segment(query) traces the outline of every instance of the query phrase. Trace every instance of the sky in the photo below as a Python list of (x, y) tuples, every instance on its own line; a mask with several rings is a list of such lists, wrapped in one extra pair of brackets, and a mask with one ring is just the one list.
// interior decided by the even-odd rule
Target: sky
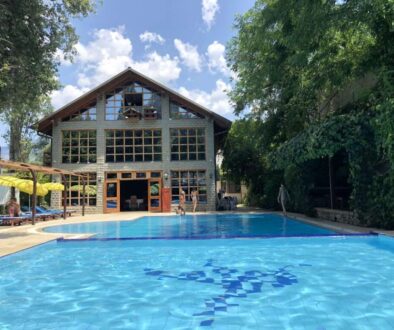
[[(141, 1), (121, 0), (102, 0), (94, 13), (85, 18), (73, 20), (73, 24), (79, 37), (79, 42), (74, 46), (77, 53), (72, 62), (65, 59), (60, 51), (58, 57), (60, 61), (59, 74), (60, 89), (51, 93), (52, 105), (57, 109), (125, 69), (130, 67), (162, 83), (227, 118), (234, 119), (233, 111), (227, 95), (232, 87), (231, 79), (235, 75), (226, 67), (225, 56), (225, 45), (236, 33), (233, 27), (235, 16), (244, 13), (253, 6), (255, 0), (145, 0)], [(0, 129), (4, 134), (6, 129), (3, 125)], [(1, 146), (6, 143), (2, 139)]]

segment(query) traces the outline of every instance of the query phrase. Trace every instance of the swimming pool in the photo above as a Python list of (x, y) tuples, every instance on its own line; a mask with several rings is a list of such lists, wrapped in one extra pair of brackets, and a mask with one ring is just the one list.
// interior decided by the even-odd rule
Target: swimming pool
[(80, 242), (53, 242), (0, 259), (0, 329), (235, 329), (394, 329), (394, 240), (383, 236), (347, 237), (333, 237), (252, 239), (92, 241)]
[(172, 216), (168, 217), (156, 216), (144, 217), (136, 221), (84, 223), (49, 227), (45, 231), (75, 233), (95, 233), (94, 240), (58, 240), (0, 259), (0, 329), (250, 329), (394, 329), (394, 239), (380, 235), (348, 236), (281, 216), (266, 214), (228, 214), (224, 215)]
[(337, 232), (278, 215), (274, 214), (209, 214), (211, 215), (164, 216), (151, 216), (143, 217), (135, 221), (107, 222), (99, 222), (61, 225), (45, 228), (45, 232), (60, 233), (95, 233), (94, 237), (99, 239), (120, 238), (212, 238), (251, 237), (305, 236), (335, 235)]

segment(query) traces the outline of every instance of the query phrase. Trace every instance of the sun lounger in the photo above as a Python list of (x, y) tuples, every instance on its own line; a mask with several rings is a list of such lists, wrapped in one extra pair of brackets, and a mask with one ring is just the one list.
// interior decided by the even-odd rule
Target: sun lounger
[[(64, 212), (63, 210), (49, 209), (46, 208), (42, 206), (37, 206), (36, 209), (37, 213), (40, 214), (44, 213), (48, 213), (56, 215), (62, 216)], [(67, 210), (66, 213), (69, 217), (70, 216), (77, 211), (74, 210)]]
[[(41, 220), (45, 221), (49, 219), (55, 219), (61, 216), (62, 215), (48, 212), (40, 212), (36, 211), (35, 217), (37, 220)], [(23, 214), (31, 217), (32, 215), (32, 213), (31, 212), (27, 212)]]
[(31, 215), (23, 215), (19, 216), (0, 216), (0, 225), (9, 225), (13, 226), (16, 225), (20, 225), (24, 222), (31, 221)]

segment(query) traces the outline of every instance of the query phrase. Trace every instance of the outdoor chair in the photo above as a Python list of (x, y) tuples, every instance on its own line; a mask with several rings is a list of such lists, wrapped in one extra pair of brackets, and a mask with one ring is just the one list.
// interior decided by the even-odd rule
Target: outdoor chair
[(130, 198), (130, 210), (138, 210), (138, 206), (139, 206), (137, 199), (137, 196), (136, 195), (132, 195)]
[[(60, 216), (63, 216), (64, 211), (59, 209), (47, 209), (46, 207), (42, 206), (37, 206), (36, 209), (37, 213), (48, 213)], [(74, 210), (67, 210), (66, 213), (69, 216), (77, 212)]]
[(20, 225), (25, 222), (30, 221), (32, 220), (31, 215), (11, 216), (0, 215), (0, 225), (9, 225), (13, 226), (16, 225)]

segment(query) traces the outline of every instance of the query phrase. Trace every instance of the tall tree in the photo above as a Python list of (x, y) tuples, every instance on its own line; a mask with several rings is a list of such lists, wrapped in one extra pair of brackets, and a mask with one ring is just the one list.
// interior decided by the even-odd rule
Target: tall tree
[(22, 131), (26, 129), (26, 125), (32, 123), (32, 115), (41, 111), (42, 98), (59, 86), (55, 77), (59, 63), (57, 54), (61, 53), (66, 57), (71, 57), (73, 53), (73, 46), (78, 40), (70, 19), (85, 16), (94, 10), (93, 0), (53, 0), (49, 1), (43, 0), (3, 0), (0, 4), (0, 110), (9, 125), (10, 149), (10, 159), (15, 160), (21, 159), (21, 151)]
[[(330, 157), (345, 149), (349, 163), (349, 176), (352, 186), (353, 209), (364, 215), (373, 215), (379, 205), (380, 221), (384, 218), (388, 226), (394, 227), (394, 222), (386, 215), (394, 213), (394, 203), (386, 201), (394, 199), (394, 150), (393, 146), (394, 106), (394, 0), (256, 0), (255, 6), (245, 14), (237, 18), (235, 26), (239, 33), (228, 44), (227, 55), (228, 64), (238, 75), (231, 97), (236, 106), (236, 112), (241, 113), (248, 108), (254, 108), (254, 120), (262, 122), (262, 132), (273, 122), (279, 123), (269, 134), (263, 133), (273, 146), (269, 148), (262, 148), (261, 159), (269, 159), (264, 165), (265, 170), (284, 169), (285, 176), (299, 179), (300, 184), (305, 186), (298, 191), (305, 191), (312, 175), (303, 172), (305, 168), (314, 168), (314, 162), (323, 157)], [(223, 158), (235, 159), (234, 153), (225, 153)], [(244, 130), (244, 134), (253, 137), (255, 132)], [(255, 140), (243, 136), (243, 142), (252, 141), (254, 146)], [(271, 182), (268, 174), (262, 182)], [(253, 180), (253, 172), (245, 174)], [(231, 161), (223, 163), (231, 167)], [(229, 173), (237, 170), (229, 168)]]

